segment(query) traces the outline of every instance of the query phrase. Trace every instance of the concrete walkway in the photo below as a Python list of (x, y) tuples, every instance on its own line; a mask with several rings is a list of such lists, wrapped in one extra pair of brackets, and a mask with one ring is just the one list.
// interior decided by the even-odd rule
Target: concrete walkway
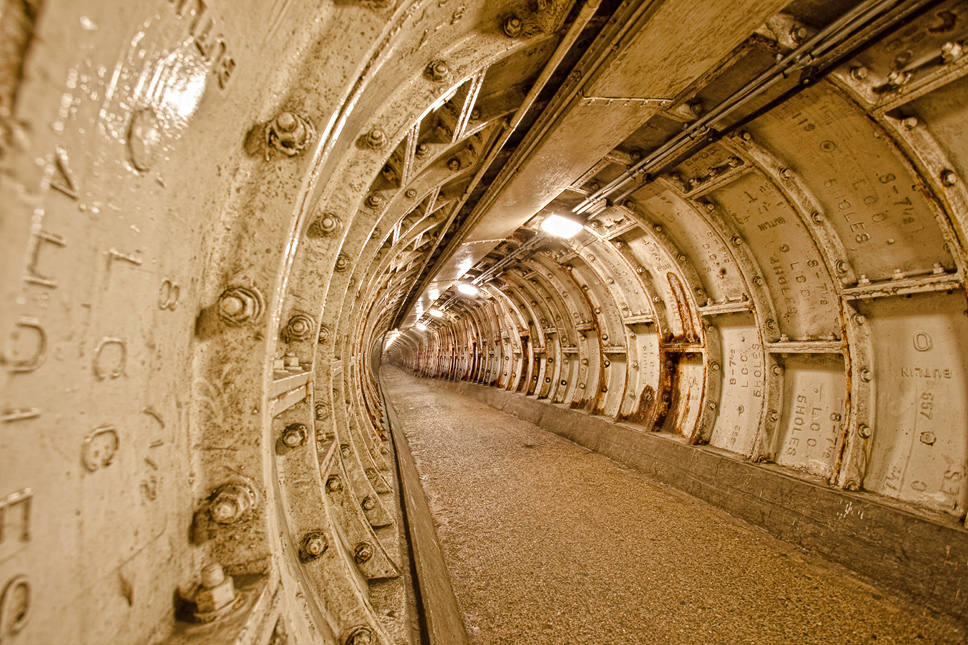
[(954, 620), (934, 614), (860, 580), (843, 569), (806, 554), (698, 500), (658, 484), (606, 458), (478, 402), (435, 388), (433, 381), (417, 379), (392, 368), (385, 373), (390, 400), (408, 438), (435, 519), (456, 594), (473, 641), (481, 644), (808, 643), (965, 643), (968, 632)]

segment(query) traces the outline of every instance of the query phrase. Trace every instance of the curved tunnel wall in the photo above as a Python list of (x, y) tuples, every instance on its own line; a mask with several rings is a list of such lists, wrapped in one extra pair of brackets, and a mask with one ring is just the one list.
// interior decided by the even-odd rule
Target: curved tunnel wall
[[(585, 231), (569, 243), (534, 237), (537, 220), (515, 223), (501, 213), (467, 214), (495, 178), (487, 169), (495, 160), (522, 167), (503, 144), (533, 150), (568, 106), (599, 105), (581, 89), (630, 31), (651, 24), (651, 3), (336, 2), (332, 3), (11, 2), (0, 17), (8, 42), (0, 84), (3, 336), (0, 582), (0, 638), (13, 642), (296, 642), (405, 642), (407, 556), (394, 463), (375, 368), (388, 338), (390, 359), (427, 375), (485, 383), (720, 449), (963, 520), (966, 494), (965, 231), (964, 59), (942, 48), (964, 37), (961, 4), (950, 3), (883, 48), (932, 57), (899, 86), (888, 83), (895, 59), (876, 49), (729, 137), (680, 163), (589, 219)], [(669, 130), (693, 119), (679, 109), (693, 99), (712, 104), (739, 83), (730, 73), (734, 40), (758, 56), (781, 48), (790, 23), (773, 18), (784, 2), (755, 2), (728, 38), (713, 30), (706, 69), (689, 69), (655, 121), (644, 119), (584, 175), (550, 182), (578, 201), (608, 184)], [(509, 239), (472, 239), (487, 248), (463, 269), (469, 282), (527, 243), (524, 253), (481, 284), (482, 297), (456, 299), (444, 284), (437, 300), (446, 315), (427, 332), (398, 328), (419, 284), (479, 221), (514, 232)], [(198, 600), (216, 561), (235, 582), (235, 600), (208, 612)], [(711, 2), (703, 15), (716, 25), (735, 12), (730, 3)], [(773, 39), (749, 33), (767, 19), (774, 20)], [(660, 3), (676, 16), (686, 3)]]

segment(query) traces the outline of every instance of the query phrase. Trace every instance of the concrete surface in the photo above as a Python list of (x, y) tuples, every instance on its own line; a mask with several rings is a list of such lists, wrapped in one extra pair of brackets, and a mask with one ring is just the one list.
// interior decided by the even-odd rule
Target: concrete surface
[(705, 503), (661, 485), (602, 456), (478, 402), (434, 387), (434, 382), (415, 378), (394, 369), (385, 374), (390, 400), (407, 437), (425, 488), (468, 631), (475, 643), (853, 643), (965, 642), (968, 632), (953, 619), (930, 612), (747, 525)]

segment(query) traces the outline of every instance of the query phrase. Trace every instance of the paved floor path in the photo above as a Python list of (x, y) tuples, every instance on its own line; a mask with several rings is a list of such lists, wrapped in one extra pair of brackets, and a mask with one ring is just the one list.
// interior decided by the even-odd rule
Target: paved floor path
[(464, 619), (474, 643), (519, 645), (689, 643), (966, 643), (968, 635), (955, 621), (924, 610), (743, 523), (705, 503), (657, 483), (602, 456), (481, 403), (434, 387), (434, 383), (390, 368), (385, 372), (389, 398), (406, 433), (429, 501)]

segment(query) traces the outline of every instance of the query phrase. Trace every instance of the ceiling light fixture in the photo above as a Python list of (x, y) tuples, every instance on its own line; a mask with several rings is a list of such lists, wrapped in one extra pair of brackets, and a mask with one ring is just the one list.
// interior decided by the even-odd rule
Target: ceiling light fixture
[(459, 283), (457, 287), (458, 291), (463, 294), (470, 296), (476, 296), (480, 290), (475, 285), (468, 283)]
[(444, 316), (443, 312), (437, 309), (433, 308), (431, 308), (426, 312), (430, 315), (436, 318), (443, 318)]
[(555, 214), (551, 214), (542, 221), (540, 226), (542, 230), (554, 236), (567, 239), (573, 237), (584, 228), (583, 224), (577, 221)]

